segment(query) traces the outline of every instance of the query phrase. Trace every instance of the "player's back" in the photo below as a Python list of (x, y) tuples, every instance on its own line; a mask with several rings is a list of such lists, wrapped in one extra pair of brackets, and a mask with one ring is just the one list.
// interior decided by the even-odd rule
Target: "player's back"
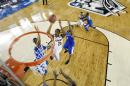
[(66, 41), (72, 46), (74, 46), (74, 39), (72, 35), (68, 32), (66, 32)]

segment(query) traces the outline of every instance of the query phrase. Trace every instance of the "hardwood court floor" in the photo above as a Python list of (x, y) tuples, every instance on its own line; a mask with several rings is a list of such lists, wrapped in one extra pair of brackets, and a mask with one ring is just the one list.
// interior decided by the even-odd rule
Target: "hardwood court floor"
[[(82, 37), (80, 38), (75, 37), (75, 41), (76, 45), (75, 46), (75, 50), (70, 63), (67, 65), (64, 64), (68, 56), (68, 55), (64, 53), (64, 50), (62, 50), (61, 57), (60, 61), (50, 61), (49, 59), (49, 64), (48, 73), (46, 79), (49, 79), (54, 77), (53, 75), (53, 71), (55, 70), (59, 71), (60, 68), (68, 75), (74, 80), (76, 81), (77, 85), (78, 86), (104, 86), (105, 82), (106, 73), (107, 57), (108, 47), (108, 43), (106, 38), (103, 34), (96, 30), (91, 29), (89, 30), (91, 31), (87, 32), (78, 27), (76, 27), (75, 26), (74, 31), (75, 36)], [(42, 82), (42, 78), (37, 75), (33, 74), (34, 73), (30, 70), (23, 79), (23, 80), (27, 85), (28, 86), (38, 86), (38, 84)], [(57, 86), (64, 86), (63, 83), (57, 83)], [(53, 81), (51, 81), (50, 83), (49, 81), (49, 86), (53, 86)], [(61, 76), (57, 78), (67, 81)], [(80, 39), (83, 38), (85, 39)], [(90, 41), (87, 40), (92, 40)]]
[[(64, 64), (65, 60), (67, 56), (62, 51), (61, 56), (62, 57), (60, 62), (53, 62), (55, 61), (50, 62), (49, 69), (53, 69), (56, 67), (57, 69), (61, 68), (64, 69), (65, 73), (66, 73), (72, 77), (72, 79), (76, 80), (78, 86), (104, 86), (106, 69), (107, 59), (108, 46), (106, 46), (95, 43), (85, 40), (79, 38), (75, 38), (76, 44), (74, 55), (72, 57), (70, 64), (66, 66)], [(67, 3), (71, 0), (49, 0), (49, 5), (47, 6), (43, 6), (42, 4), (42, 0), (39, 0), (39, 1), (30, 6), (19, 11), (7, 17), (2, 20), (0, 20), (0, 31), (6, 30), (9, 25), (14, 24), (14, 23), (19, 24), (18, 21), (20, 18), (25, 17), (29, 18), (31, 21), (31, 19), (30, 15), (37, 12), (45, 9), (49, 9), (53, 11), (57, 16), (59, 18), (62, 20), (66, 20), (67, 19), (73, 21), (77, 21), (77, 17), (79, 14), (81, 10), (74, 8), (68, 6)], [(117, 0), (126, 6), (127, 8), (128, 13), (126, 14), (121, 14), (121, 16), (115, 16), (105, 17), (90, 13), (91, 16), (94, 22), (95, 26), (98, 26), (118, 34), (130, 40), (130, 33), (129, 35), (130, 30), (130, 26), (129, 22), (130, 18), (130, 2), (127, 1), (129, 0)], [(107, 45), (109, 43), (108, 42), (103, 34), (102, 34), (96, 30), (91, 30), (88, 32), (87, 32), (80, 30), (80, 32), (78, 28), (74, 30), (77, 37), (78, 36), (94, 41)], [(39, 76), (35, 75), (34, 75), (30, 72), (29, 71), (23, 80), (30, 86), (37, 86), (40, 81), (41, 83), (41, 79)], [(51, 72), (50, 71), (47, 77), (48, 78), (53, 77)]]
[[(67, 3), (71, 0), (47, 0), (49, 1), (49, 5), (47, 6), (43, 6), (42, 4), (42, 0), (39, 0), (39, 1), (30, 6), (28, 6), (28, 7), (21, 10), (15, 13), (14, 14), (7, 17), (2, 20), (0, 20), (0, 31), (7, 29), (8, 29), (7, 26), (8, 26), (15, 23), (18, 24), (18, 20), (23, 17), (28, 17), (31, 21), (31, 19), (30, 15), (37, 12), (41, 10), (48, 9), (52, 10), (58, 17), (64, 20), (66, 19), (70, 20), (75, 21), (77, 20), (77, 16), (78, 16), (81, 10), (74, 8), (68, 6)], [(126, 10), (129, 13), (125, 14), (121, 14), (121, 16), (115, 16), (105, 17), (91, 13), (91, 16), (94, 22), (95, 26), (98, 26), (113, 32), (118, 34), (127, 39), (130, 40), (130, 33), (129, 35), (130, 30), (129, 27), (130, 29), (129, 19), (130, 21), (130, 1), (128, 0), (118, 0), (118, 2), (119, 2), (125, 6), (127, 7)]]

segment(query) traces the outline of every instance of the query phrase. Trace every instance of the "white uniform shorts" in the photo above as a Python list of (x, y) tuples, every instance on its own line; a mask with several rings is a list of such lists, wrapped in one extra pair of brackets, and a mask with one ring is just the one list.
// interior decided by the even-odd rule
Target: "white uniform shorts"
[(60, 47), (55, 47), (53, 50), (53, 56), (55, 60), (59, 61), (60, 59), (60, 53), (62, 50), (62, 46), (58, 46)]

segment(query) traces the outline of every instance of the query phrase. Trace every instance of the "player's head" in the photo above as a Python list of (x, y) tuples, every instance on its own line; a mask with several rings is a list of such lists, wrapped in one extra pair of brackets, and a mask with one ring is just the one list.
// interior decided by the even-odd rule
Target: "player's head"
[(85, 15), (85, 16), (89, 16), (89, 15), (88, 11)]
[(83, 12), (80, 12), (80, 14), (83, 14)]
[(56, 35), (59, 35), (60, 33), (60, 29), (56, 29), (55, 32)]
[(37, 38), (33, 38), (33, 43), (37, 45), (38, 43), (38, 39)]
[(83, 12), (80, 12), (80, 15), (83, 15)]

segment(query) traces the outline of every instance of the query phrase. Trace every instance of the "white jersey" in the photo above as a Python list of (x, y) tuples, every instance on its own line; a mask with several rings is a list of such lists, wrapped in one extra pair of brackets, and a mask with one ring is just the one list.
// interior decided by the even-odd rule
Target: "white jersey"
[(62, 50), (63, 38), (62, 36), (56, 37), (54, 34), (54, 41), (55, 43), (53, 52), (53, 56), (55, 59), (56, 60), (60, 60), (60, 53)]
[(63, 41), (63, 37), (61, 36), (56, 37), (54, 34), (54, 40), (55, 44), (54, 48), (57, 49), (63, 48), (62, 47)]

